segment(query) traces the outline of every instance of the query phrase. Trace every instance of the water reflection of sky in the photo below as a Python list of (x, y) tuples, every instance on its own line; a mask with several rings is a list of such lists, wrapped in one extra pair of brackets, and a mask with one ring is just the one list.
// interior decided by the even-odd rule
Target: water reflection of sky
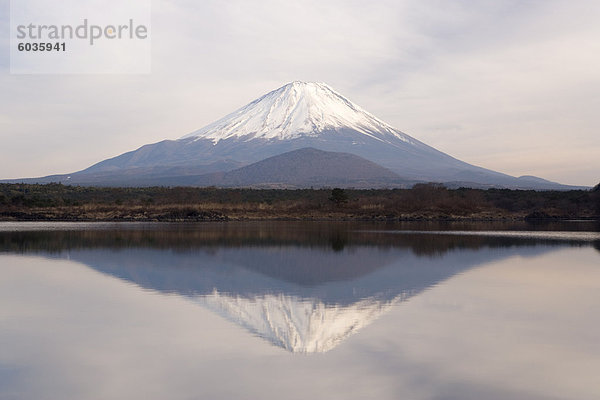
[[(338, 257), (353, 256), (360, 260), (375, 258), (373, 268), (330, 275), (323, 281), (304, 281), (255, 267), (233, 249), (179, 251), (151, 248), (81, 248), (49, 252), (45, 237), (41, 246), (19, 255), (9, 251), (0, 256), (0, 348), (0, 398), (303, 398), (519, 399), (591, 399), (600, 396), (595, 374), (600, 368), (598, 305), (600, 301), (600, 275), (597, 252), (588, 246), (534, 244), (523, 246), (458, 246), (455, 242), (446, 250), (424, 256), (405, 247), (358, 246), (350, 238)], [(351, 306), (365, 299), (364, 294), (346, 303), (319, 296), (335, 285), (375, 287), (404, 275), (397, 273), (408, 266), (430, 273), (407, 301), (398, 303), (326, 353), (298, 357), (255, 335), (205, 301), (215, 294), (192, 290), (194, 285), (175, 291), (180, 281), (169, 282), (170, 291), (156, 286), (162, 275), (160, 253), (177, 262), (196, 260), (200, 264), (179, 265), (183, 270), (203, 265), (205, 274), (210, 257), (239, 266), (246, 276), (263, 277), (236, 294), (231, 287), (220, 292), (232, 299), (251, 299), (254, 294), (295, 297), (305, 302), (315, 298), (332, 307)], [(324, 251), (322, 247), (300, 247), (299, 253)], [(150, 278), (135, 259), (151, 271)], [(265, 249), (280, 258), (275, 247)], [(278, 285), (264, 289), (268, 280)], [(195, 274), (182, 274), (193, 280)]]

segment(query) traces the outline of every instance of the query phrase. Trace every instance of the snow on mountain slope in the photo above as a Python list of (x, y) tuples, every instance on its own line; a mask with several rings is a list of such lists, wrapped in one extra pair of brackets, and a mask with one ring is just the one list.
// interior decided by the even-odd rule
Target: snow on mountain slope
[(350, 305), (327, 305), (317, 299), (304, 299), (294, 296), (286, 296), (282, 294), (267, 294), (250, 298), (219, 293), (215, 290), (211, 295), (194, 298), (196, 301), (231, 321), (244, 327), (253, 333), (288, 351), (296, 353), (320, 353), (329, 351), (362, 328), (370, 324), (398, 303), (410, 296), (406, 293), (401, 294), (391, 300), (372, 298), (366, 298)]
[(180, 139), (193, 138), (211, 139), (215, 143), (228, 138), (267, 139), (287, 140), (302, 137), (316, 137), (320, 132), (344, 128), (351, 129), (373, 138), (383, 141), (392, 137), (410, 143), (415, 143), (414, 139), (390, 126), (342, 96), (324, 83), (294, 81), (269, 93), (215, 122), (199, 130), (184, 136)]

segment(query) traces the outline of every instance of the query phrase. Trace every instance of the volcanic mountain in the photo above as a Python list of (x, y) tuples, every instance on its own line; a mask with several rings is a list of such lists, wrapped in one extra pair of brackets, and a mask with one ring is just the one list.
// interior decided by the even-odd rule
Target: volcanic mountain
[[(175, 140), (167, 140), (143, 146), (138, 149), (98, 163), (84, 170), (72, 174), (15, 180), (21, 182), (61, 182), (70, 184), (132, 186), (193, 184), (195, 180), (201, 185), (204, 180), (194, 178), (204, 174), (224, 173), (284, 153), (305, 148), (311, 148), (332, 153), (339, 152), (353, 154), (375, 163), (409, 181), (445, 182), (451, 186), (494, 187), (549, 189), (570, 188), (532, 176), (517, 178), (463, 162), (429, 146), (389, 125), (350, 101), (324, 83), (301, 82), (296, 81), (285, 85), (259, 98), (208, 126)], [(249, 186), (253, 183), (238, 179), (236, 186)], [(328, 180), (326, 185), (336, 185), (336, 181)], [(350, 176), (345, 181), (356, 179)]]

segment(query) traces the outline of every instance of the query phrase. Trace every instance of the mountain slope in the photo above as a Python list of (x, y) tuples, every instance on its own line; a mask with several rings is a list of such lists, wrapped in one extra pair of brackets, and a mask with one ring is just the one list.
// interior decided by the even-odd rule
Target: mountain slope
[(213, 174), (202, 177), (195, 183), (199, 185), (238, 186), (267, 186), (306, 187), (310, 186), (371, 187), (409, 186), (411, 182), (407, 182), (395, 173), (361, 157), (349, 153), (327, 152), (311, 148), (304, 148), (268, 158), (253, 164), (222, 174)]
[(289, 151), (310, 147), (326, 151), (352, 153), (377, 163), (409, 179), (443, 181), (463, 179), (462, 173), (469, 171), (473, 174), (491, 174), (497, 179), (512, 180), (509, 176), (469, 165), (434, 149), (392, 127), (348, 100), (325, 84), (319, 83), (293, 82), (265, 95), (210, 125), (184, 136), (176, 141), (166, 141), (144, 146), (137, 150), (97, 164), (84, 171), (88, 173), (118, 169), (145, 168), (159, 164), (166, 166), (192, 165), (196, 167), (223, 160), (233, 160), (247, 164)]
[(217, 172), (225, 172), (280, 154), (309, 147), (324, 151), (348, 153), (362, 157), (394, 172), (406, 179), (439, 182), (453, 182), (456, 186), (501, 187), (532, 189), (568, 189), (572, 188), (536, 178), (521, 179), (466, 163), (439, 151), (392, 127), (361, 108), (325, 84), (296, 81), (283, 86), (253, 101), (247, 105), (203, 128), (175, 140), (167, 140), (143, 146), (138, 149), (98, 163), (84, 170), (72, 174), (15, 181), (36, 182), (59, 181), (63, 183), (122, 186), (163, 184), (167, 181), (189, 182), (192, 176)]

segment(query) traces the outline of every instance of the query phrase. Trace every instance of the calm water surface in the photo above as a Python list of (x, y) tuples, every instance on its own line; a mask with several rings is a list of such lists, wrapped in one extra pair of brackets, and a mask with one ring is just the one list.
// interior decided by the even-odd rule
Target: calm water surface
[(256, 223), (182, 224), (0, 223), (0, 399), (525, 399), (600, 399), (600, 235), (597, 223), (575, 221), (542, 225), (512, 224), (462, 224)]

